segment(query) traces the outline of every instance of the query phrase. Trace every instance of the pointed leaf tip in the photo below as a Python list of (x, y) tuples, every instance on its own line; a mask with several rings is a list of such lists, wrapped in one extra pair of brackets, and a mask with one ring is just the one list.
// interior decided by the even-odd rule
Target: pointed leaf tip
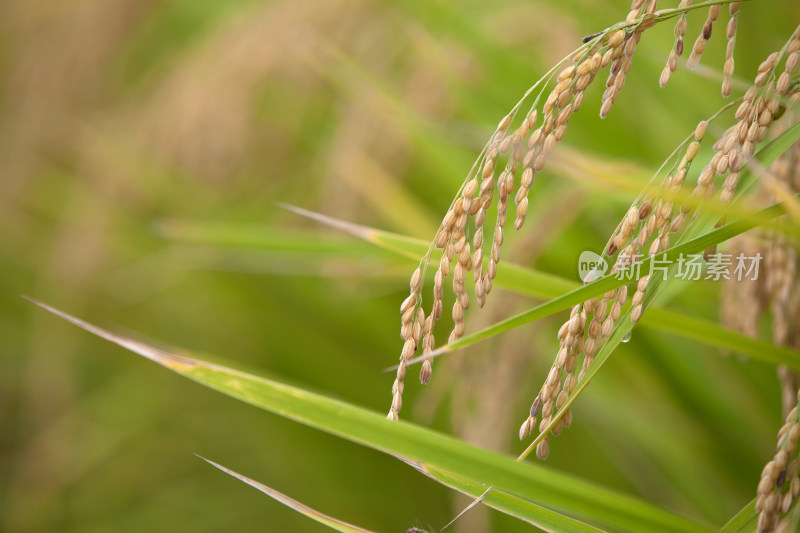
[(200, 455), (195, 453), (194, 455), (218, 469), (235, 478), (260, 491), (281, 503), (306, 516), (335, 530), (345, 533), (375, 533), (371, 531), (342, 521), (324, 514), (270, 487), (236, 472)]
[(74, 316), (28, 296), (21, 295), (26, 300), (88, 332), (140, 355), (170, 369), (178, 371), (185, 371), (196, 366), (196, 362), (191, 359), (172, 354), (127, 337), (116, 334), (82, 320)]

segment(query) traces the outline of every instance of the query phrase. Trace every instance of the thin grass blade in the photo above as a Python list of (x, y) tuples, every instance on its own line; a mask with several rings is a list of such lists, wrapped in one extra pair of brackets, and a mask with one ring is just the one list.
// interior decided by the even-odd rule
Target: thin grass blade
[[(560, 533), (600, 533), (604, 531), (592, 525), (576, 520), (501, 491), (494, 490), (481, 501), (495, 509), (525, 521), (547, 532)], [(425, 475), (443, 484), (468, 496), (477, 497), (483, 494), (486, 486), (468, 480), (432, 466), (412, 461), (404, 461), (409, 465)]]
[(290, 508), (334, 530), (344, 533), (375, 533), (375, 532), (344, 522), (324, 514), (272, 488), (250, 478), (238, 473), (204, 457), (198, 455), (196, 456), (220, 470), (260, 491)]

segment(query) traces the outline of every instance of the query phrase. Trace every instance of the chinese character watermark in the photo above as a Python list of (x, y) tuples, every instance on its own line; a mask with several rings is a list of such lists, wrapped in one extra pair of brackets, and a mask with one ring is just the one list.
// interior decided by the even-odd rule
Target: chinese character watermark
[[(645, 257), (639, 254), (629, 258), (626, 264), (616, 265), (611, 271), (611, 275), (620, 280), (635, 280), (647, 275), (652, 276), (659, 272), (665, 280), (672, 274), (674, 279), (693, 280), (708, 280), (712, 281), (729, 280), (741, 281), (758, 279), (760, 263), (763, 257), (760, 253), (750, 256), (740, 253), (734, 257), (730, 254), (719, 253), (711, 254), (706, 258), (701, 254), (680, 254), (675, 258), (668, 258), (666, 252), (651, 256), (648, 265), (643, 264)], [(603, 277), (609, 269), (608, 263), (602, 256), (590, 251), (585, 251), (580, 255), (578, 268), (580, 277), (586, 284)]]

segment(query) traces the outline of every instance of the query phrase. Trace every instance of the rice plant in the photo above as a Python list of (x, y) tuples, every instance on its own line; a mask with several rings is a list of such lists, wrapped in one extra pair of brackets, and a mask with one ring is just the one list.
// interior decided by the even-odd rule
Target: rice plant
[[(377, 370), (393, 363), (388, 357), (367, 371), (341, 356), (350, 351), (369, 352), (370, 330), (382, 313), (368, 306), (338, 355), (333, 340), (344, 326), (338, 318), (366, 294), (362, 289), (334, 296), (326, 312), (322, 300), (311, 299), (294, 320), (279, 321), (303, 291), (267, 283), (264, 295), (290, 291), (265, 324), (265, 346), (279, 345), (284, 352), (315, 346), (298, 376), (336, 374), (341, 388), (324, 395), (286, 380), (237, 369), (240, 365), (158, 347), (96, 325), (35, 299), (30, 301), (73, 324), (225, 395), (399, 459), (405, 475), (410, 468), (467, 498), (427, 500), (425, 516), (401, 506), (388, 517), (369, 511), (376, 501), (394, 506), (409, 489), (386, 474), (384, 488), (355, 505), (358, 511), (313, 505), (205, 458), (208, 463), (326, 527), (339, 531), (408, 530), (508, 531), (533, 527), (548, 531), (797, 531), (800, 520), (799, 420), (800, 312), (797, 241), (800, 212), (800, 33), (794, 5), (785, 9), (794, 28), (782, 36), (760, 27), (779, 48), (767, 51), (752, 72), (734, 66), (737, 51), (755, 49), (741, 32), (751, 14), (779, 16), (763, 4), (718, 0), (660, 8), (655, 0), (634, 0), (624, 19), (569, 43), (574, 48), (545, 72), (499, 120), (470, 167), (461, 156), (449, 157), (444, 143), (464, 128), (433, 123), (401, 105), (390, 88), (372, 80), (344, 116), (347, 123), (333, 138), (318, 213), (301, 200), (311, 197), (302, 185), (273, 210), (283, 218), (269, 231), (240, 224), (220, 225), (176, 219), (159, 222), (156, 230), (178, 259), (193, 244), (193, 269), (247, 271), (265, 266), (255, 257), (219, 254), (219, 246), (268, 250), (269, 275), (295, 276), (304, 270), (344, 285), (363, 258), (380, 257), (365, 273), (384, 272), (396, 293), (397, 274), (413, 262), (408, 294), (400, 305), (400, 355), (393, 372), (388, 416), (379, 415), (370, 395), (368, 409), (336, 397), (361, 385), (385, 392), (391, 379)], [(623, 152), (640, 133), (616, 129), (614, 114), (632, 108), (631, 126), (651, 133), (672, 114), (692, 124), (644, 180), (639, 166), (627, 177), (623, 162), (609, 166), (581, 145), (581, 118), (591, 108), (602, 121), (592, 134), (599, 139), (620, 136)], [(367, 146), (397, 163), (395, 147), (467, 177), (421, 188), (431, 198), (451, 193), (443, 213), (431, 214), (388, 180)], [(342, 50), (308, 30), (291, 52), (345, 92), (354, 77), (370, 78)], [(186, 147), (180, 135), (157, 147), (183, 171), (225, 168), (245, 141)], [(279, 5), (252, 19), (281, 36), (291, 20), (310, 19), (323, 26), (328, 10), (351, 9), (362, 17), (374, 16), (369, 5), (337, 3), (324, 7)], [(657, 73), (650, 81), (666, 94), (683, 81), (691, 105), (659, 112), (660, 98), (638, 97), (630, 86), (640, 63)], [(358, 202), (341, 193), (342, 181), (408, 234), (394, 233), (358, 223)], [(179, 104), (178, 129), (204, 119), (185, 99), (179, 78), (156, 97)], [(414, 16), (444, 26), (460, 21), (459, 11), (413, 2)], [(268, 71), (278, 59), (268, 46), (253, 52), (247, 39), (229, 45)], [(406, 135), (380, 131), (359, 115), (361, 105), (374, 105)], [(233, 52), (219, 63), (246, 87), (259, 85)], [(440, 388), (405, 399), (408, 370), (419, 364), (419, 384)], [(700, 112), (709, 95), (693, 93), (711, 78), (724, 101)], [(35, 530), (35, 513), (10, 512), (7, 526)], [(750, 440), (775, 430), (783, 418), (772, 457)], [(648, 49), (650, 36), (672, 27), (665, 64), (659, 47)], [(702, 66), (724, 24), (722, 61)], [(582, 221), (586, 206), (603, 209), (611, 225)], [(304, 218), (317, 225), (296, 237), (285, 228)], [(457, 62), (432, 58), (432, 64), (454, 78)], [(332, 242), (320, 234), (319, 223), (352, 239)], [(412, 418), (438, 427), (400, 420), (401, 409), (419, 405)], [(247, 126), (232, 113), (222, 113), (244, 139)], [(211, 70), (199, 59), (188, 63), (185, 76)], [(551, 269), (537, 261), (555, 240)], [(465, 151), (473, 147), (480, 132), (463, 131)], [(684, 45), (694, 19), (699, 27), (691, 49)], [(170, 283), (155, 259), (152, 280)], [(634, 344), (647, 338), (636, 358), (621, 346)], [(305, 122), (298, 108), (283, 132)], [(597, 400), (590, 383), (610, 379)], [(141, 126), (144, 140), (159, 121), (157, 116)], [(676, 341), (655, 341), (651, 331), (669, 332)], [(604, 448), (605, 465), (591, 461), (594, 448)], [(512, 337), (522, 325), (533, 331), (533, 338)], [(721, 376), (729, 376), (733, 384), (713, 392)], [(727, 444), (738, 463), (715, 451)], [(563, 186), (564, 176), (579, 184), (570, 194)], [(704, 281), (720, 282), (719, 300)], [(569, 226), (579, 224), (584, 235), (569, 237)], [(554, 466), (526, 460), (532, 452)], [(140, 146), (138, 141), (116, 148), (123, 153)], [(430, 35), (409, 23), (411, 36)], [(512, 447), (509, 436), (525, 441), (524, 448)], [(553, 441), (569, 427), (578, 434)], [(9, 509), (28, 499), (9, 497)], [(755, 405), (768, 390), (776, 397)], [(352, 177), (367, 172), (374, 183)], [(292, 473), (282, 481), (310, 478)], [(486, 514), (489, 507), (511, 518)], [(510, 18), (499, 25), (510, 34)], [(642, 424), (626, 426), (627, 416)]]

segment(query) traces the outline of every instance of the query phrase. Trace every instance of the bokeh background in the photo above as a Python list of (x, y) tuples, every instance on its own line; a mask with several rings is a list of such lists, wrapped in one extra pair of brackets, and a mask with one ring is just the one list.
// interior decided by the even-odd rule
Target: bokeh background
[[(389, 407), (392, 376), (380, 371), (395, 362), (400, 349), (398, 308), (414, 265), (277, 207), (281, 201), (362, 224), (430, 240), (455, 192), (495, 125), (533, 82), (588, 35), (625, 17), (629, 5), (624, 1), (322, 0), (78, 0), (59, 2), (3, 1), (0, 5), (0, 453), (0, 530), (12, 532), (269, 531), (323, 531), (327, 530), (197, 460), (193, 452), (209, 457), (336, 517), (382, 532), (442, 526), (464, 501), (390, 457), (298, 425), (202, 388), (60, 321), (18, 297), (25, 293), (113, 330), (217, 360), (383, 412)], [(754, 496), (761, 466), (769, 459), (782, 415), (774, 368), (638, 327), (576, 404), (574, 427), (552, 441), (548, 466), (640, 496), (710, 525), (719, 525)], [(656, 83), (672, 43), (671, 23), (647, 31), (622, 95), (606, 121), (597, 118), (602, 85), (593, 88), (532, 194), (527, 227), (509, 240), (508, 259), (574, 280), (579, 252), (600, 249), (640, 187), (694, 125), (724, 104), (718, 92), (724, 45), (720, 24), (697, 72), (678, 71), (664, 91)], [(559, 315), (504, 335), (437, 363), (433, 381), (424, 391), (411, 380), (403, 416), (506, 454), (521, 452), (516, 430), (555, 353)], [(736, 56), (738, 77), (751, 80), (760, 60), (783, 44), (800, 19), (800, 4), (791, 0), (743, 3)], [(692, 284), (665, 305), (716, 321), (719, 283)], [(485, 310), (470, 313), (468, 331), (499, 320), (536, 302), (495, 289)], [(514, 531), (532, 528), (481, 508), (458, 523), (459, 531)], [(687, 42), (695, 37), (706, 14), (692, 14)]]

